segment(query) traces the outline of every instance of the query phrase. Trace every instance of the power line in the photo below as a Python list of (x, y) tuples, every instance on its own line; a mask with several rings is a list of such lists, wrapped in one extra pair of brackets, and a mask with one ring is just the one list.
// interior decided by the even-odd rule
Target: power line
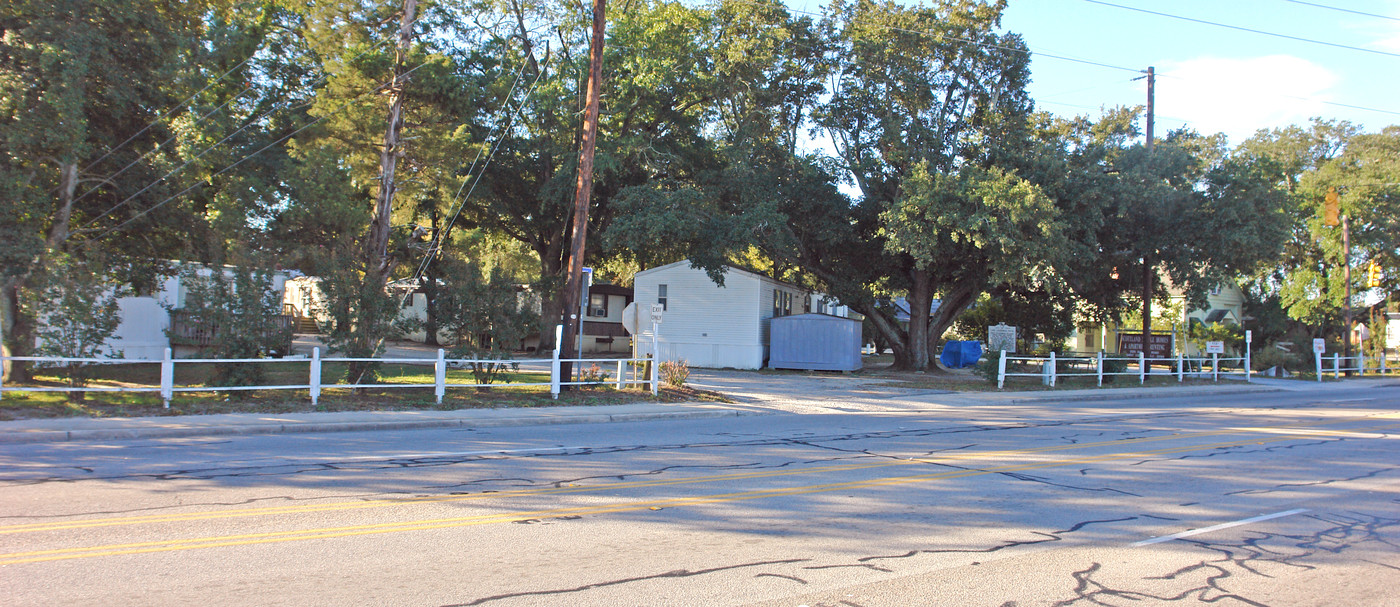
[(200, 95), (244, 66), (255, 57), (257, 53), (267, 41), (265, 39), (255, 51), (242, 61), (222, 74), (182, 101), (167, 108), (166, 114), (160, 115), (121, 143), (110, 149), (100, 157), (84, 167), (83, 172), (87, 172), (115, 152), (131, 142), (161, 121), (171, 118), (177, 114), (176, 109), (184, 107)]
[[(105, 211), (84, 225), (81, 229), (85, 229), (115, 211), (160, 182), (184, 169), (196, 160), (229, 140), (234, 136), (266, 118), (275, 112), (295, 106), (282, 105), (275, 108), (249, 121), (229, 135), (198, 153), (195, 157), (187, 161), (178, 167), (144, 186), (135, 193)], [(125, 172), (178, 137), (176, 134), (107, 178), (109, 180)], [(198, 124), (224, 108), (236, 99), (254, 88), (250, 85), (217, 107), (193, 122), (192, 126)], [(389, 39), (385, 39), (367, 48), (344, 62), (349, 63), (373, 50)], [(324, 74), (305, 86), (314, 87), (327, 79), (330, 74)], [(75, 203), (103, 186), (100, 184), (88, 190), (74, 200)], [(141, 133), (139, 132), (127, 140), (129, 142)], [(100, 160), (92, 162), (89, 167), (95, 166)], [(156, 123), (152, 122), (146, 129)]]
[[(1135, 73), (1143, 73), (1142, 69), (1121, 66), (1102, 62), (1037, 51), (976, 41), (924, 30), (918, 30), (881, 25), (874, 26), (886, 30), (928, 36), (935, 36), (940, 39), (961, 42), (987, 48), (1014, 52), (1036, 57), (1044, 57), (1076, 63)], [(787, 12), (823, 18), (824, 14), (788, 8)], [(755, 6), (767, 6), (769, 5), (751, 0), (738, 0)]]
[[(99, 240), (189, 192), (204, 185), (212, 179), (238, 166), (265, 151), (283, 143), (298, 134), (318, 124), (330, 116), (334, 115), (341, 109), (364, 96), (379, 92), (393, 83), (395, 79), (391, 79), (382, 83), (374, 88), (344, 102), (323, 116), (307, 124), (261, 148), (228, 165), (197, 183), (155, 204), (123, 222), (104, 231), (92, 240)], [(398, 77), (404, 77), (429, 63), (423, 62)]]
[(1116, 4), (1099, 0), (1083, 0), (1090, 3), (1190, 22), (1208, 25), (1296, 41), (1338, 48), (1394, 57), (1400, 57), (1400, 53), (1395, 53), (1323, 41), (1231, 25), (1207, 20), (1198, 19)]
[(1395, 17), (1332, 6), (1300, 0), (1283, 0), (1288, 2), (1336, 11), (1370, 17), (1398, 21), (1400, 21), (1400, 17)]
[[(462, 197), (462, 193), (472, 181), (471, 177), (486, 150), (482, 147), (468, 168), (467, 173), (452, 202), (457, 208), (447, 225), (435, 234), (423, 258), (414, 273), (415, 280), (424, 275), (437, 253), (443, 246), (442, 241), (460, 215), (465, 206), (466, 198)], [(507, 104), (513, 95), (529, 62), (522, 60), (520, 68), (506, 96)], [(523, 100), (520, 107), (507, 114), (507, 120), (501, 127), (500, 139), (504, 139), (504, 134), (513, 122), (515, 116), (524, 106)], [(526, 100), (530, 96), (543, 73), (541, 69), (526, 96)], [(492, 156), (499, 145), (499, 139), (490, 147)], [(498, 139), (494, 128), (488, 135), (488, 139)], [(487, 165), (482, 165), (482, 173), (476, 173), (478, 183)], [(489, 165), (490, 156), (486, 161)], [(474, 192), (474, 183), (471, 188)]]

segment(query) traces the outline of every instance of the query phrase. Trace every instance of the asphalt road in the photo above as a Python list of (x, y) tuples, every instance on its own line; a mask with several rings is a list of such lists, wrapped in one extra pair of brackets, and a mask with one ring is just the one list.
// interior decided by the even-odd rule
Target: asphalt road
[(894, 409), (640, 423), (0, 445), (0, 599), (7, 605), (788, 605), (1400, 605), (1400, 387), (1327, 385), (1314, 391), (955, 408), (918, 406), (917, 397)]

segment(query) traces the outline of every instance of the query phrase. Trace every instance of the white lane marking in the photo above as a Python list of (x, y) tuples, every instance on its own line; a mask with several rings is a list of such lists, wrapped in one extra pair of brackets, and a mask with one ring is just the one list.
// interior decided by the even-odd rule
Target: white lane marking
[(1165, 542), (1215, 531), (1293, 515), (1309, 511), (1309, 509), (1303, 508), (1274, 513), (1236, 521), (1224, 523), (1204, 528), (1191, 530), (1141, 541), (1131, 544), (1132, 547), (1137, 547)]

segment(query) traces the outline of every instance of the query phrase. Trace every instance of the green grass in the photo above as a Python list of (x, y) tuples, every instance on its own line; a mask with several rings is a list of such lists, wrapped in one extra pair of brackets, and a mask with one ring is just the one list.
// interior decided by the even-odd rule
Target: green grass
[[(87, 392), (82, 401), (72, 402), (64, 392), (6, 392), (0, 403), (0, 420), (81, 416), (92, 417), (124, 417), (232, 413), (283, 413), (325, 411), (409, 410), (452, 410), (470, 408), (561, 406), (588, 406), (642, 402), (725, 401), (721, 395), (685, 388), (663, 386), (658, 397), (638, 387), (619, 390), (610, 386), (581, 386), (561, 394), (556, 401), (549, 392), (549, 372), (532, 369), (508, 371), (496, 377), (495, 382), (545, 383), (541, 386), (479, 388), (452, 384), (472, 384), (477, 381), (469, 369), (449, 369), (446, 374), (447, 390), (442, 404), (436, 403), (432, 388), (337, 388), (330, 382), (345, 383), (345, 363), (324, 363), (322, 370), (322, 392), (316, 405), (311, 404), (308, 389), (192, 392), (176, 392), (168, 410), (156, 392)], [(89, 387), (159, 387), (159, 364), (138, 363), (87, 367)], [(309, 382), (309, 360), (291, 360), (265, 363), (244, 363), (264, 365), (266, 376), (258, 385), (303, 385)], [(431, 365), (383, 364), (377, 384), (431, 384), (435, 381)], [(175, 364), (175, 387), (204, 386), (214, 376), (215, 365), (207, 363)], [(38, 369), (33, 387), (62, 387), (67, 380), (54, 369)]]

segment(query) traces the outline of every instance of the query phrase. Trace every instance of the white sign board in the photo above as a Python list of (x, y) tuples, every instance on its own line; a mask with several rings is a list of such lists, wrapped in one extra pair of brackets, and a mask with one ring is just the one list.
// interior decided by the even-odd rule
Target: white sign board
[(988, 336), (987, 340), (989, 352), (996, 352), (1004, 350), (1009, 353), (1016, 353), (1016, 327), (1006, 325), (1002, 322), (997, 325), (988, 327)]
[(661, 324), (663, 315), (665, 308), (664, 304), (651, 304), (651, 319), (653, 324)]
[(1326, 343), (1324, 338), (1315, 338), (1313, 341), (1313, 349), (1314, 353), (1319, 354), (1325, 353)]
[(1209, 341), (1205, 343), (1207, 347), (1206, 349), (1207, 353), (1216, 354), (1224, 354), (1224, 341)]
[(1252, 344), (1252, 330), (1245, 330), (1245, 344)]

